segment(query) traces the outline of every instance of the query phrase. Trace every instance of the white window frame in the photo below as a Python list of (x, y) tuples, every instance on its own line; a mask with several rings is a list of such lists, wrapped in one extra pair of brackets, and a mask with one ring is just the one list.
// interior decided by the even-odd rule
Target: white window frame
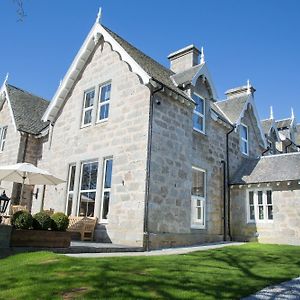
[[(248, 126), (242, 123), (240, 125), (240, 150), (242, 154), (249, 156), (249, 133)], [(242, 132), (242, 127), (246, 128), (247, 135), (247, 139), (246, 140), (243, 136), (242, 138), (241, 130)], [(246, 152), (242, 151), (244, 150), (243, 147), (243, 143), (246, 143), (247, 148), (246, 146), (247, 151)]]
[(101, 119), (100, 120), (100, 115), (101, 107), (107, 104), (109, 105), (109, 109), (110, 111), (111, 90), (110, 93), (110, 98), (107, 100), (103, 102), (101, 102), (101, 99), (102, 89), (107, 86), (110, 85), (112, 89), (112, 85), (111, 81), (109, 81), (99, 86), (98, 100), (97, 117), (97, 123), (106, 122), (108, 120), (109, 116), (109, 112), (107, 118)]
[[(271, 192), (273, 196), (273, 192), (272, 189), (268, 188), (261, 188), (257, 189), (247, 189), (246, 191), (247, 195), (246, 196), (246, 205), (247, 223), (273, 223), (273, 219), (268, 219), (268, 206), (272, 206), (274, 212), (274, 208), (273, 197), (271, 198), (272, 200), (272, 204), (267, 204), (267, 191), (271, 191)], [(263, 213), (264, 217), (263, 219), (259, 219), (259, 213), (258, 196), (258, 192), (260, 191), (262, 192), (262, 196), (263, 204), (262, 203), (263, 209)], [(254, 209), (254, 213), (255, 217), (254, 219), (250, 219), (250, 202), (249, 193), (253, 191)]]
[[(192, 170), (194, 170), (199, 171), (204, 173), (204, 197), (199, 196), (191, 194), (191, 228), (194, 229), (205, 229), (206, 227), (206, 202), (207, 182), (207, 174), (206, 170), (193, 166), (192, 165)], [(196, 215), (198, 206), (197, 205), (197, 200), (201, 200), (201, 214), (203, 218), (199, 220), (198, 218), (197, 221), (195, 217)]]
[[(74, 193), (76, 178), (75, 179), (76, 173), (76, 164), (74, 163), (70, 164), (69, 165), (68, 173), (67, 190), (66, 201), (65, 212), (67, 216), (68, 214), (68, 204), (69, 196), (72, 195), (73, 195), (72, 201), (72, 207), (73, 205), (74, 201), (77, 201), (74, 198)], [(71, 176), (72, 172), (73, 171), (71, 171), (73, 167), (75, 167), (74, 182), (74, 187), (73, 191), (70, 191)], [(72, 215), (72, 208), (71, 206), (71, 214), (69, 215)]]
[(106, 167), (107, 161), (112, 160), (112, 165), (113, 163), (113, 157), (108, 157), (104, 159), (103, 164), (103, 170), (102, 187), (101, 202), (100, 217), (101, 223), (108, 223), (108, 218), (104, 219), (103, 216), (104, 197), (105, 192), (109, 192), (110, 194), (109, 204), (111, 201), (111, 187), (109, 188), (105, 188), (105, 183), (106, 171)]
[[(98, 160), (91, 160), (89, 161), (85, 161), (81, 162), (80, 171), (80, 177), (78, 191), (77, 201), (77, 205), (76, 216), (79, 216), (80, 204), (81, 194), (84, 193), (95, 192), (95, 202), (93, 216), (94, 217), (96, 216), (95, 213), (96, 204), (97, 196), (98, 175), (99, 173), (99, 164)], [(85, 190), (81, 190), (82, 179), (83, 165), (87, 164), (91, 164), (92, 163), (97, 163), (98, 165), (97, 169), (97, 173), (96, 188), (94, 189)]]
[(194, 92), (193, 93), (193, 94), (200, 98), (203, 102), (203, 114), (195, 110), (197, 109), (194, 109), (193, 111), (193, 115), (196, 114), (198, 116), (202, 117), (203, 121), (203, 128), (202, 132), (200, 129), (194, 127), (194, 121), (193, 124), (193, 130), (194, 130), (201, 133), (205, 134), (205, 130), (206, 128), (205, 124), (206, 124), (205, 116), (205, 112), (206, 108), (205, 99), (198, 94)]
[[(7, 132), (8, 126), (4, 126), (0, 128), (0, 152), (3, 152), (4, 150), (4, 148), (7, 136)], [(5, 133), (5, 138), (4, 135), (4, 131)]]
[[(95, 99), (96, 95), (96, 91), (95, 88), (93, 88), (86, 90), (84, 93), (83, 101), (82, 114), (81, 124), (81, 128), (87, 127), (92, 125), (93, 121), (93, 112)], [(93, 105), (90, 106), (86, 108), (85, 106), (86, 98), (87, 94), (91, 92), (94, 92), (94, 96)], [(85, 114), (88, 111), (92, 110), (91, 114), (92, 118), (90, 123), (84, 124)]]

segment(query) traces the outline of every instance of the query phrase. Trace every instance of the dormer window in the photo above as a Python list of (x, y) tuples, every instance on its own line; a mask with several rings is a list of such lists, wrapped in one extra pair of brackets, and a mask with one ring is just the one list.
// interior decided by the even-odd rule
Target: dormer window
[(246, 125), (242, 124), (240, 126), (240, 149), (243, 154), (248, 155), (249, 155), (249, 149), (248, 132), (248, 127)]
[(205, 133), (205, 101), (198, 95), (194, 93), (193, 93), (192, 97), (196, 104), (193, 114), (193, 129), (199, 132), (204, 133)]

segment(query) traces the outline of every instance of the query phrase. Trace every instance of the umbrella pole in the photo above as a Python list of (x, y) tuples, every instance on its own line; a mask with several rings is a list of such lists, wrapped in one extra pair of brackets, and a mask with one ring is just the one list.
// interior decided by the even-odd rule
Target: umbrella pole
[(26, 177), (26, 176), (21, 177), (23, 178), (22, 186), (21, 190), (20, 201), (20, 205), (22, 205), (23, 195), (24, 189), (24, 185)]

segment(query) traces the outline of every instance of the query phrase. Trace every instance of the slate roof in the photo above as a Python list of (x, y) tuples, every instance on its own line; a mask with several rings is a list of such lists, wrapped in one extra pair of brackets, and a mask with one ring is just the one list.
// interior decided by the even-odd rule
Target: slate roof
[(231, 123), (235, 123), (239, 118), (242, 111), (250, 95), (246, 94), (242, 94), (228, 99), (223, 101), (217, 102), (215, 104), (227, 117), (230, 121)]
[(204, 65), (204, 62), (203, 64), (197, 65), (190, 68), (182, 72), (172, 75), (171, 77), (179, 87), (181, 85), (183, 84), (191, 82), (193, 78), (197, 73)]
[(294, 152), (294, 153), (265, 156), (258, 159), (245, 159), (240, 169), (236, 173), (230, 181), (231, 184), (248, 184), (257, 183), (276, 182), (285, 181), (300, 180), (300, 152)]
[(268, 135), (273, 124), (273, 120), (271, 119), (264, 119), (266, 120), (262, 120), (261, 123), (261, 124), (264, 134)]
[(7, 91), (11, 106), (17, 129), (28, 133), (36, 135), (40, 133), (48, 124), (48, 122), (43, 122), (41, 119), (48, 106), (49, 102), (46, 100), (14, 86), (9, 84), (6, 84)]
[(125, 40), (117, 34), (112, 31), (108, 28), (102, 25), (105, 29), (124, 49), (142, 68), (149, 76), (154, 78), (162, 83), (167, 87), (176, 91), (180, 95), (188, 100), (193, 101), (184, 91), (175, 86), (170, 77), (175, 74), (174, 72), (160, 64), (151, 58)]
[(290, 118), (286, 118), (288, 119), (279, 120), (275, 121), (276, 125), (278, 129), (288, 127), (290, 127), (291, 123), (292, 123), (292, 119)]

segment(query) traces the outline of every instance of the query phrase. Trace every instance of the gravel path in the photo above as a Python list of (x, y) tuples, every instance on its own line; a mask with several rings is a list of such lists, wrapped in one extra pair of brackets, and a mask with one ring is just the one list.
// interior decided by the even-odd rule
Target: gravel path
[(300, 300), (300, 277), (297, 278), (290, 281), (284, 282), (280, 284), (274, 286), (268, 287), (258, 292), (257, 293), (245, 298), (242, 299), (244, 300), (256, 300), (254, 299), (263, 300), (269, 300), (273, 299), (280, 300), (287, 300), (285, 299), (294, 300), (298, 299)]

